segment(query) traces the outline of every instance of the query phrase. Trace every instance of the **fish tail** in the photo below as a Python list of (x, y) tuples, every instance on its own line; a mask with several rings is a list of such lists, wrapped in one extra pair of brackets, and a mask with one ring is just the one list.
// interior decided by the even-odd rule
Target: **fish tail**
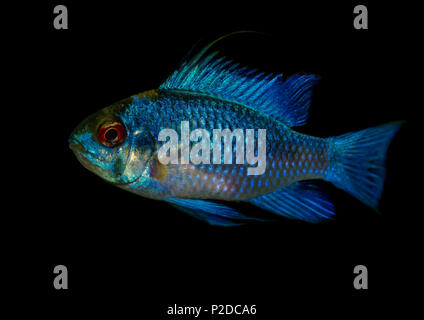
[(336, 186), (344, 190), (369, 206), (376, 208), (379, 202), (382, 192), (386, 172), (385, 165), (386, 153), (392, 139), (401, 126), (403, 122), (394, 122), (379, 126), (330, 138), (330, 159), (329, 168), (326, 180), (331, 182)]

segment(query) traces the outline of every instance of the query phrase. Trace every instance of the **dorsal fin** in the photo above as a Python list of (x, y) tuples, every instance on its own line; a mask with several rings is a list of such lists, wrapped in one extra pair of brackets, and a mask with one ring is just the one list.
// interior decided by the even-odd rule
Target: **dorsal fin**
[(217, 52), (205, 56), (206, 51), (217, 41), (213, 41), (191, 60), (183, 62), (179, 70), (175, 71), (159, 88), (163, 90), (179, 90), (202, 93), (219, 98), (235, 102), (254, 109), (285, 122), (289, 126), (296, 126), (305, 124), (311, 99), (312, 87), (318, 80), (318, 76), (297, 74), (284, 81), (281, 74), (274, 75), (261, 73), (253, 69), (242, 67), (224, 57), (219, 57)]

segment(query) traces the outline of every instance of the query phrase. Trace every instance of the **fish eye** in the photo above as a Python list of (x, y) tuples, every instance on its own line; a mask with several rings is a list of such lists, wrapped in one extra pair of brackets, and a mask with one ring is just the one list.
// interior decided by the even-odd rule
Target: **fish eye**
[(101, 144), (107, 147), (114, 147), (120, 144), (125, 140), (126, 136), (126, 130), (123, 124), (119, 122), (114, 121), (112, 122), (107, 122), (100, 126), (97, 133), (97, 136)]

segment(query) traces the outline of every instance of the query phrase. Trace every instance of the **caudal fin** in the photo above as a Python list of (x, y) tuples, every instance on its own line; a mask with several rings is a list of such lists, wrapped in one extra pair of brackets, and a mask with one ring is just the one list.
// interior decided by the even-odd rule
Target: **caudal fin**
[(330, 138), (332, 142), (332, 147), (329, 170), (327, 180), (331, 182), (338, 187), (346, 191), (367, 205), (373, 207), (377, 207), (381, 196), (386, 172), (385, 165), (386, 153), (392, 139), (402, 124), (402, 122), (395, 122), (388, 124)]

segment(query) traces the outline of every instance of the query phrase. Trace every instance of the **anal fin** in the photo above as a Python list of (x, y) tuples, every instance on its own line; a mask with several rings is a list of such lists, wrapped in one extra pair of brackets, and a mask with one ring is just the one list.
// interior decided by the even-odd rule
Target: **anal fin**
[(319, 187), (310, 182), (298, 182), (294, 184), (265, 195), (250, 199), (249, 202), (261, 208), (291, 219), (297, 219), (312, 222), (319, 222), (330, 219), (334, 216), (334, 206), (328, 199), (327, 195), (321, 191)]

